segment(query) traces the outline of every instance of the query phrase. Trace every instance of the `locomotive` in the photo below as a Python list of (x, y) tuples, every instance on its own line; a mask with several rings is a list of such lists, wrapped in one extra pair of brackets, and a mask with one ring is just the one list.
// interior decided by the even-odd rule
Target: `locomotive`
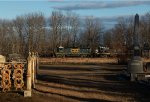
[(99, 46), (95, 51), (95, 57), (110, 57), (111, 54), (110, 51), (109, 47), (101, 46)]
[(70, 48), (65, 48), (61, 46), (56, 49), (56, 54), (55, 52), (57, 58), (58, 57), (90, 57), (91, 51), (91, 49), (89, 48), (80, 48), (76, 47)]
[(55, 55), (57, 56), (55, 57), (107, 57), (111, 54), (108, 52), (109, 48), (107, 47), (97, 47), (99, 48), (95, 49), (94, 54), (91, 50), (91, 48), (83, 48), (75, 47), (65, 48), (61, 46), (59, 47), (57, 47)]

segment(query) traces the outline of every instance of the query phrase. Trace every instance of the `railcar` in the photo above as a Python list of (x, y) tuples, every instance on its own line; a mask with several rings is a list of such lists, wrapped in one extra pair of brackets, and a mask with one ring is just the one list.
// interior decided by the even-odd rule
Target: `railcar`
[(98, 57), (110, 57), (110, 53), (111, 55), (110, 50), (108, 47), (100, 46), (95, 50), (95, 56)]
[(90, 57), (91, 51), (91, 49), (89, 48), (80, 48), (76, 47), (72, 48), (65, 48), (61, 46), (56, 49), (56, 54), (55, 52), (56, 57)]

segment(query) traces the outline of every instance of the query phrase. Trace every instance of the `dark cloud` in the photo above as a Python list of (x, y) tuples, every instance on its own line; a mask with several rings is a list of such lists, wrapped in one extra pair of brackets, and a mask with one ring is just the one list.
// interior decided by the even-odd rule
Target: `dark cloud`
[(85, 2), (75, 3), (71, 4), (70, 2), (70, 5), (58, 6), (53, 7), (54, 9), (65, 10), (74, 10), (89, 9), (98, 9), (107, 8), (111, 8), (126, 7), (130, 6), (145, 5), (150, 5), (150, 1), (122, 1), (118, 2), (120, 1), (106, 2), (102, 2), (94, 1), (96, 2), (92, 1), (94, 2)]

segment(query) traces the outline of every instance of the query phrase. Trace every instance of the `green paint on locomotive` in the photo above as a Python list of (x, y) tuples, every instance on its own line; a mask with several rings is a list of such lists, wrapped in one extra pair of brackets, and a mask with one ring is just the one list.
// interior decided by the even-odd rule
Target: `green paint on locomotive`
[(86, 57), (90, 56), (91, 52), (91, 49), (89, 48), (70, 48), (58, 47), (56, 53), (56, 57), (63, 57), (67, 56), (74, 57)]

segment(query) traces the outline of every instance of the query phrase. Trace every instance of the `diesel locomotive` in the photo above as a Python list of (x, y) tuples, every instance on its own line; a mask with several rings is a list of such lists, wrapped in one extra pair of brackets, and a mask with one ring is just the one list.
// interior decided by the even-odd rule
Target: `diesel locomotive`
[(55, 55), (57, 56), (55, 57), (106, 57), (110, 55), (110, 53), (108, 53), (109, 48), (103, 47), (99, 47), (96, 49), (95, 49), (94, 54), (92, 50), (91, 52), (91, 48), (83, 48), (75, 47), (69, 48), (65, 48), (61, 46), (59, 47), (57, 47)]
[(55, 52), (57, 58), (58, 57), (90, 57), (91, 49), (89, 48), (80, 48), (76, 47), (72, 48), (65, 48), (61, 46), (56, 49), (56, 54)]

